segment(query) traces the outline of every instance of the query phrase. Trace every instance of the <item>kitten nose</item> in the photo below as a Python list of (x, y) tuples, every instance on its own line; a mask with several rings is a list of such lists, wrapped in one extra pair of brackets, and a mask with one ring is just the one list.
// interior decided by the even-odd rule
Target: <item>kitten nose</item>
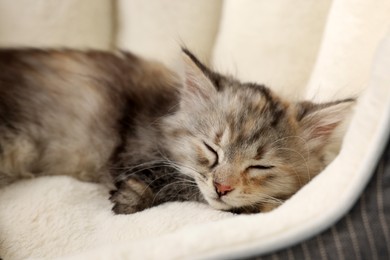
[(214, 181), (214, 185), (216, 190), (216, 192), (218, 195), (220, 197), (225, 195), (229, 192), (233, 190), (233, 188), (231, 186), (222, 184), (219, 183)]

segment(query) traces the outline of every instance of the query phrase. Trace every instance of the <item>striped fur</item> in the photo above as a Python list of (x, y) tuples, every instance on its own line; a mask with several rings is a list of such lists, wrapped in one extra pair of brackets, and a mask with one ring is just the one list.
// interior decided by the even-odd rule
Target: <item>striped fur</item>
[[(159, 64), (141, 59), (129, 53), (121, 52), (116, 54), (96, 51), (17, 49), (0, 50), (0, 187), (11, 183), (21, 178), (45, 175), (69, 175), (87, 181), (100, 181), (113, 188), (110, 198), (113, 202), (115, 213), (132, 213), (168, 201), (187, 200), (206, 201), (214, 208), (239, 212), (254, 212), (270, 210), (279, 205), (317, 174), (327, 163), (325, 156), (326, 146), (334, 141), (333, 131), (343, 120), (354, 100), (344, 100), (322, 104), (314, 104), (310, 102), (292, 103), (281, 99), (265, 86), (251, 83), (242, 83), (228, 76), (223, 76), (207, 68), (189, 50), (184, 50), (184, 79)], [(229, 193), (221, 195), (215, 187), (230, 187)]]

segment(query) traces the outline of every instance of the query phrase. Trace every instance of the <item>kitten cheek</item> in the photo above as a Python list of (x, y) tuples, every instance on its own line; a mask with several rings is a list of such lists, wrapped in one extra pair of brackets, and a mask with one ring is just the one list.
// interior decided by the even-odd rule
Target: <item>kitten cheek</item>
[(181, 173), (194, 179), (197, 179), (199, 174), (196, 172), (192, 170), (187, 167), (180, 167), (180, 171)]

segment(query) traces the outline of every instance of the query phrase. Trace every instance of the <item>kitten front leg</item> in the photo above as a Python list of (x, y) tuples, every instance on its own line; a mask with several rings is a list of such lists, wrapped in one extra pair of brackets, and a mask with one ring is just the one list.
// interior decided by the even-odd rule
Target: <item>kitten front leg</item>
[(116, 184), (117, 190), (110, 191), (110, 199), (114, 204), (112, 209), (114, 213), (119, 214), (129, 214), (141, 211), (152, 206), (154, 196), (152, 190), (142, 181), (135, 178), (130, 178)]
[(161, 167), (159, 168), (155, 167), (154, 171), (146, 170), (137, 172), (137, 175), (123, 180), (115, 184), (117, 190), (112, 191), (110, 199), (114, 204), (113, 211), (117, 214), (130, 214), (171, 201), (194, 201), (205, 202), (197, 186), (193, 185), (193, 180), (187, 176), (181, 174), (169, 168)]

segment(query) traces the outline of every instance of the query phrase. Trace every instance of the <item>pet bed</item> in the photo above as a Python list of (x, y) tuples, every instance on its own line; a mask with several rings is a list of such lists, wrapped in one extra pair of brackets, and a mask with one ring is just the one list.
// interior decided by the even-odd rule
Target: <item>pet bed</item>
[[(7, 259), (132, 259), (243, 258), (262, 255), (266, 258), (288, 257), (292, 260), (317, 256), (330, 259), (363, 259), (368, 255), (378, 257), (389, 256), (389, 218), (388, 176), (386, 196), (377, 196), (376, 215), (365, 215), (368, 205), (367, 195), (347, 214), (358, 199), (370, 179), (387, 142), (390, 116), (390, 2), (385, 0), (287, 1), (262, 1), (152, 0), (119, 0), (115, 2), (107, 0), (61, 1), (54, 4), (48, 0), (37, 1), (33, 7), (28, 0), (0, 0), (0, 46), (26, 46), (112, 49), (116, 47), (130, 50), (145, 57), (157, 59), (174, 68), (180, 55), (178, 45), (184, 44), (220, 71), (234, 74), (242, 80), (262, 82), (291, 99), (306, 98), (323, 101), (359, 95), (359, 100), (337, 157), (324, 171), (278, 209), (263, 214), (239, 215), (214, 210), (207, 205), (190, 202), (169, 203), (131, 215), (113, 215), (106, 188), (97, 184), (81, 182), (66, 176), (44, 177), (31, 180), (24, 180), (0, 190), (0, 258)], [(340, 232), (345, 227), (351, 232), (350, 226), (365, 230), (369, 250), (365, 254), (356, 239), (347, 240), (350, 246), (358, 250), (352, 256), (346, 253), (344, 239)], [(384, 187), (378, 184), (388, 173), (382, 164), (367, 189), (383, 195)], [(364, 227), (354, 225), (354, 211), (360, 211)], [(387, 247), (376, 247), (376, 229)], [(370, 216), (378, 216), (380, 226), (374, 226)], [(305, 241), (301, 244), (283, 251), (282, 249)], [(380, 162), (387, 163), (386, 156)]]

